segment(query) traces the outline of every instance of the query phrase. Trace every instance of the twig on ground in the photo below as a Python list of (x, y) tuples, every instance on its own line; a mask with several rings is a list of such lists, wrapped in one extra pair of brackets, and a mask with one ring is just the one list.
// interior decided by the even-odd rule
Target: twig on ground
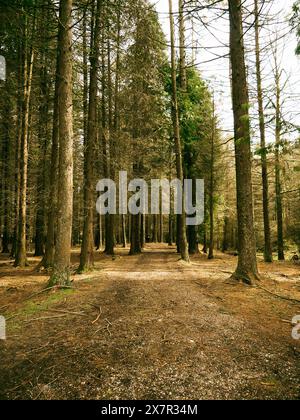
[(26, 323), (35, 322), (33, 321), (48, 320), (52, 319), (61, 318), (67, 316), (67, 314), (62, 314), (58, 315), (49, 317), (44, 317), (36, 318), (23, 321)]
[(98, 322), (98, 321), (100, 318), (102, 314), (102, 309), (100, 305), (97, 309), (99, 310), (99, 311), (98, 315), (94, 321), (92, 321), (92, 323), (93, 325)]
[(61, 290), (68, 289), (75, 289), (71, 286), (51, 286), (53, 287), (49, 287), (38, 292), (33, 294), (24, 300), (25, 301), (29, 300), (46, 292), (55, 289)]
[(80, 312), (76, 312), (64, 310), (56, 309), (47, 309), (44, 311), (49, 312), (55, 312), (64, 314), (75, 315), (86, 317), (88, 316), (87, 314)]
[(109, 326), (112, 326), (112, 324), (106, 317), (105, 322), (106, 320), (107, 324), (106, 328), (110, 336), (112, 336), (112, 334), (109, 328)]
[(107, 330), (107, 331), (111, 337), (112, 335), (112, 334), (109, 328), (109, 326), (112, 326), (112, 324), (106, 317), (105, 320), (107, 324), (106, 326), (102, 327), (95, 331), (94, 335), (95, 335), (102, 330)]

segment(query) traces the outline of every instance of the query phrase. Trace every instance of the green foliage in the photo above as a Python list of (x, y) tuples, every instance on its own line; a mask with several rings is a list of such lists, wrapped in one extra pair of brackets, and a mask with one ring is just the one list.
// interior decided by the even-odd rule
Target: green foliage
[[(186, 92), (179, 91), (180, 124), (181, 126), (181, 133), (184, 149), (184, 158), (186, 174), (190, 177), (199, 176), (207, 171), (203, 167), (209, 156), (208, 152), (210, 149), (209, 144), (211, 140), (212, 129), (213, 125), (212, 118), (213, 107), (212, 102), (212, 98), (207, 85), (203, 80), (197, 70), (193, 69), (188, 69), (187, 74), (188, 87)], [(202, 164), (198, 161), (202, 155)]]
[[(165, 165), (164, 159), (169, 145), (169, 128), (171, 124), (168, 108), (168, 97), (165, 91), (165, 74), (168, 60), (165, 50), (165, 38), (160, 25), (157, 13), (143, 0), (134, 2), (135, 7), (129, 15), (130, 23), (127, 34), (129, 47), (123, 57), (122, 66), (123, 89), (120, 93), (120, 106), (122, 110), (122, 120), (123, 134), (133, 146), (132, 153), (140, 174), (144, 176)], [(143, 158), (147, 149), (147, 158)]]
[(46, 311), (54, 306), (59, 303), (63, 301), (69, 296), (75, 293), (75, 291), (70, 289), (66, 289), (64, 290), (60, 290), (43, 297), (43, 299), (39, 299), (35, 301), (30, 301), (25, 303), (22, 308), (16, 312), (10, 313), (9, 312), (8, 317), (17, 318), (25, 318), (39, 315), (41, 313)]

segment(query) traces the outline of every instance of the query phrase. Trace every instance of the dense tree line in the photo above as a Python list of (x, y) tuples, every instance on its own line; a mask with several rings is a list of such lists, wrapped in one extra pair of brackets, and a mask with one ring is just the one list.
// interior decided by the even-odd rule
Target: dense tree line
[[(95, 0), (91, 1), (53, 0), (1, 0), (0, 52), (7, 60), (7, 79), (1, 85), (0, 107), (1, 226), (2, 252), (11, 254), (17, 268), (26, 266), (28, 252), (34, 251), (42, 260), (39, 267), (49, 269), (51, 274), (50, 285), (67, 284), (70, 278), (71, 246), (81, 246), (79, 273), (92, 270), (95, 249), (114, 255), (116, 246), (130, 246), (130, 255), (139, 254), (147, 242), (161, 242), (176, 243), (178, 252), (185, 261), (200, 251), (199, 244), (212, 260), (215, 249), (238, 252), (239, 262), (233, 279), (251, 283), (259, 280), (257, 265), (257, 251), (262, 249), (266, 263), (273, 261), (273, 251), (277, 249), (279, 259), (284, 259), (287, 243), (299, 245), (299, 143), (287, 141), (287, 125), (282, 116), (282, 73), (274, 51), (274, 98), (272, 111), (276, 137), (273, 145), (267, 145), (260, 29), (261, 1), (255, 0), (253, 9), (255, 40), (256, 76), (260, 145), (256, 154), (251, 142), (249, 83), (246, 65), (243, 11), (240, 0), (229, 0), (227, 11), (230, 23), (230, 40), (231, 76), (234, 122), (234, 143), (222, 133), (214, 92), (191, 62), (186, 46), (186, 17), (189, 7), (179, 0), (178, 14), (173, 12), (173, 1), (169, 0), (171, 42), (166, 40), (154, 7), (148, 0)], [(100, 217), (95, 210), (97, 179), (108, 178), (118, 181), (118, 172), (126, 170), (131, 178), (142, 178), (148, 181), (155, 178), (205, 179), (205, 219), (202, 226), (185, 226), (185, 215), (138, 215), (108, 214)], [(294, 22), (298, 19), (299, 7), (296, 2)]]

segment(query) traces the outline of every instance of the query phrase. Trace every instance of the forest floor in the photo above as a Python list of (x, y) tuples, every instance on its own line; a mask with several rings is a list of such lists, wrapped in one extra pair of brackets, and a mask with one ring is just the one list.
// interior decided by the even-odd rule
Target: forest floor
[[(149, 245), (141, 256), (129, 257), (126, 250), (119, 249), (115, 258), (97, 254), (95, 270), (91, 274), (73, 276), (73, 289), (38, 293), (46, 286), (47, 276), (33, 271), (39, 260), (29, 257), (30, 266), (23, 271), (12, 268), (12, 262), (5, 256), (0, 257), (0, 313), (7, 318), (7, 341), (0, 341), (0, 399), (262, 399), (300, 399), (300, 342), (292, 339), (292, 318), (300, 312), (300, 268), (291, 262), (268, 264), (260, 262), (261, 286), (274, 294), (262, 289), (230, 284), (226, 282), (235, 267), (237, 258), (219, 253), (214, 261), (208, 261), (204, 255), (194, 256), (190, 265), (179, 261), (175, 249), (162, 245)], [(73, 265), (78, 262), (79, 250), (73, 250)], [(278, 298), (275, 294), (299, 300), (295, 301)]]

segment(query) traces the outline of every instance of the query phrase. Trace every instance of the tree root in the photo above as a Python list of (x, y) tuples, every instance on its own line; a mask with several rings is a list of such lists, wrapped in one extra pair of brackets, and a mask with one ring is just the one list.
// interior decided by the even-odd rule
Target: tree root
[(254, 274), (248, 275), (243, 274), (236, 272), (232, 274), (232, 276), (225, 282), (228, 284), (234, 285), (239, 284), (243, 284), (249, 286), (253, 286), (255, 287), (260, 280), (260, 277), (257, 275), (252, 275)]
[(300, 304), (300, 300), (293, 298), (292, 298), (285, 296), (280, 295), (269, 290), (263, 287), (264, 286), (257, 285), (256, 287), (273, 296), (280, 299), (292, 302), (298, 304)]

